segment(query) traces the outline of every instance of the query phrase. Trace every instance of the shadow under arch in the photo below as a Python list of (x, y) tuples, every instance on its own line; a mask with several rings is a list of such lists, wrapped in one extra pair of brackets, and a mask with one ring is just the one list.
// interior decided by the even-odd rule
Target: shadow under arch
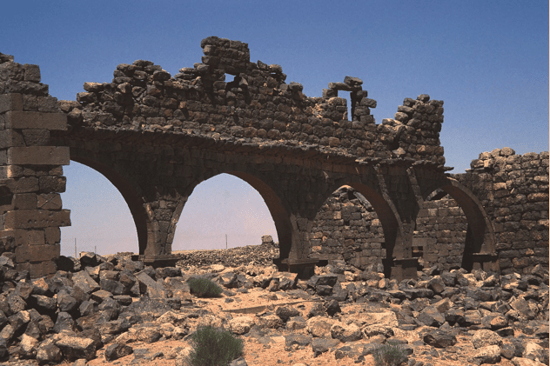
[(113, 184), (124, 199), (132, 215), (136, 227), (139, 251), (140, 256), (144, 254), (147, 246), (148, 232), (147, 234), (148, 223), (147, 214), (143, 205), (143, 200), (141, 196), (138, 192), (138, 188), (131, 184), (131, 180), (121, 175), (119, 171), (89, 156), (79, 153), (77, 149), (71, 148), (71, 160), (84, 165), (94, 170), (104, 176), (107, 180)]
[(364, 184), (352, 182), (346, 184), (360, 193), (369, 201), (377, 215), (382, 227), (384, 235), (386, 254), (386, 259), (382, 260), (384, 267), (384, 274), (388, 279), (391, 275), (392, 268), (394, 265), (394, 258), (400, 259), (403, 255), (399, 251), (402, 245), (402, 231), (398, 221), (398, 215), (395, 207), (382, 196), (372, 188)]
[[(201, 183), (207, 180), (222, 174), (227, 174), (238, 178), (244, 181), (258, 192), (262, 198), (270, 213), (272, 219), (275, 225), (279, 242), (280, 256), (279, 261), (289, 257), (294, 245), (298, 245), (298, 237), (292, 223), (291, 218), (287, 210), (284, 206), (281, 200), (273, 188), (261, 179), (249, 173), (238, 171), (221, 171), (210, 175), (193, 185), (191, 189), (186, 189), (182, 194), (183, 198), (191, 195), (194, 189)], [(173, 216), (177, 221), (181, 215), (188, 198), (185, 198), (178, 206)], [(171, 229), (175, 233), (175, 227)]]
[[(455, 179), (448, 177), (432, 191), (439, 188), (448, 193), (458, 204), (462, 209), (466, 217), (468, 224), (466, 239), (461, 267), (469, 271), (474, 268), (475, 254), (484, 254), (491, 255), (496, 251), (495, 247), (496, 241), (492, 224), (476, 196), (467, 188), (462, 185)], [(431, 192), (427, 192), (425, 199)]]

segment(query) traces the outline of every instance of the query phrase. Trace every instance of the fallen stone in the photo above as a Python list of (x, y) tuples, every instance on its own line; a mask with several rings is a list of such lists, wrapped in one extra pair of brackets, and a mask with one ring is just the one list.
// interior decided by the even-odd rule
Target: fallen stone
[(290, 334), (292, 335), (285, 336), (285, 347), (289, 348), (293, 345), (296, 344), (300, 346), (306, 346), (310, 344), (312, 339), (310, 336), (308, 336), (301, 334)]
[(361, 329), (356, 325), (352, 323), (348, 325), (340, 322), (335, 322), (330, 329), (332, 339), (337, 339), (344, 343), (347, 342), (351, 342), (356, 341), (361, 339), (362, 337)]
[(314, 352), (314, 357), (316, 357), (321, 354), (326, 352), (336, 347), (341, 342), (337, 339), (318, 338), (314, 338), (311, 343), (313, 352)]
[(253, 325), (255, 324), (254, 318), (247, 316), (240, 316), (242, 317), (237, 317), (230, 320), (229, 323), (231, 331), (235, 334), (240, 335), (248, 333)]
[(127, 345), (115, 343), (112, 344), (106, 347), (104, 356), (106, 361), (113, 361), (131, 354), (133, 353), (133, 348)]
[(519, 357), (514, 357), (511, 361), (514, 366), (546, 366), (545, 364), (537, 361), (532, 360), (527, 358)]
[(477, 330), (471, 340), (475, 348), (477, 349), (488, 346), (494, 345), (498, 345), (498, 346), (502, 345), (502, 337), (496, 333), (490, 330), (486, 329), (480, 329), (482, 330)]
[(136, 277), (140, 284), (140, 289), (143, 285), (145, 295), (146, 293), (149, 298), (167, 298), (167, 293), (164, 287), (160, 284), (151, 278), (144, 270), (136, 274)]
[(458, 342), (455, 336), (449, 333), (442, 331), (436, 330), (424, 335), (423, 340), (425, 343), (437, 348), (444, 348), (452, 346)]
[(55, 345), (60, 348), (64, 356), (68, 359), (72, 361), (76, 360), (83, 357), (87, 360), (94, 358), (96, 353), (95, 344), (94, 340), (87, 338), (83, 338), (65, 335), (61, 334), (60, 338), (55, 342)]
[(469, 358), (470, 362), (474, 362), (478, 364), (488, 363), (493, 364), (500, 362), (501, 358), (500, 351), (500, 347), (496, 345), (490, 345), (492, 346), (487, 346), (479, 348), (473, 355), (473, 356)]
[(42, 364), (46, 364), (48, 363), (53, 364), (57, 364), (62, 360), (63, 356), (61, 351), (59, 347), (58, 348), (50, 338), (40, 344), (36, 352), (36, 359)]

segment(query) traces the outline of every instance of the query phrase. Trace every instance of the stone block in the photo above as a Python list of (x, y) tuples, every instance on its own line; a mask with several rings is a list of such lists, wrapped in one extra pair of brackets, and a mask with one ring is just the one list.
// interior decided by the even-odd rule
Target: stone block
[(28, 262), (22, 263), (18, 263), (15, 268), (19, 271), (28, 270), (31, 278), (38, 278), (53, 274), (57, 271), (56, 265), (55, 265), (54, 261), (43, 261), (45, 262), (32, 263)]
[(18, 132), (13, 130), (0, 130), (0, 149), (2, 149), (12, 147), (21, 147), (25, 146), (25, 142), (22, 135)]
[(12, 204), (13, 202), (14, 209), (19, 210), (29, 210), (36, 209), (37, 207), (37, 195), (34, 193), (20, 193), (18, 194), (14, 194)]
[(4, 94), (0, 95), (0, 114), (8, 111), (23, 111), (23, 99), (21, 94), (11, 93), (13, 94)]
[[(58, 210), (62, 209), (62, 203), (61, 196), (57, 193), (49, 193), (45, 194), (41, 194), (36, 197), (37, 201), (35, 201), (35, 208), (47, 210)], [(42, 191), (42, 186), (41, 189)]]
[(59, 227), (49, 227), (45, 229), (45, 235), (46, 243), (49, 244), (53, 244), (60, 243), (61, 236), (61, 232)]
[(63, 176), (40, 176), (39, 179), (39, 186), (40, 192), (48, 193), (57, 192), (64, 192), (66, 184), (66, 178)]
[(22, 165), (69, 165), (70, 161), (70, 151), (68, 147), (38, 146), (32, 146), (28, 147), (13, 147), (8, 149), (7, 164)]
[(23, 177), (16, 180), (14, 180), (11, 186), (11, 191), (14, 193), (26, 193), (37, 192), (39, 188), (38, 181), (39, 180), (35, 177)]
[(5, 229), (17, 229), (40, 228), (66, 226), (70, 226), (70, 211), (68, 210), (53, 211), (41, 210), (16, 210), (14, 211), (8, 211), (5, 215), (4, 221)]
[(49, 145), (50, 135), (50, 131), (46, 129), (26, 129), (22, 131), (23, 138), (26, 146), (44, 146)]
[(60, 254), (60, 244), (55, 244), (53, 245), (22, 245), (17, 247), (15, 251), (16, 255), (16, 263), (29, 262), (34, 262), (49, 261), (58, 258)]
[(16, 247), (28, 245), (42, 245), (46, 244), (43, 230), (29, 230), (20, 229), (11, 231), (14, 238)]
[(7, 111), (0, 119), (0, 126), (3, 119), (5, 129), (36, 129), (59, 130), (67, 130), (67, 115), (60, 113), (47, 113), (23, 111)]

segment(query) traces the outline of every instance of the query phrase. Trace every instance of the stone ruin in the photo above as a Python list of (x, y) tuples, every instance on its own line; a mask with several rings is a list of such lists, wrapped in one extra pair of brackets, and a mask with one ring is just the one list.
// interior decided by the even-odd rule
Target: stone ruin
[[(352, 76), (330, 84), (321, 97), (305, 97), (301, 83), (287, 82), (281, 66), (251, 61), (248, 44), (210, 36), (201, 42), (204, 53), (201, 61), (173, 76), (154, 63), (141, 60), (117, 66), (112, 83), (86, 83), (75, 101), (59, 101), (48, 94), (48, 86), (41, 83), (39, 66), (15, 63), (12, 56), (0, 55), (0, 252), (15, 262), (17, 271), (28, 271), (31, 279), (55, 273), (60, 259), (60, 227), (70, 225), (69, 210), (63, 208), (60, 195), (65, 188), (62, 166), (74, 160), (100, 172), (120, 191), (130, 209), (136, 225), (139, 253), (145, 263), (159, 265), (171, 259), (171, 247), (178, 219), (190, 194), (200, 182), (224, 172), (242, 178), (261, 194), (273, 218), (280, 243), (279, 268), (294, 270), (323, 261), (343, 259), (360, 267), (377, 269), (396, 278), (415, 277), (419, 263), (491, 271), (527, 271), (538, 264), (548, 267), (548, 153), (517, 155), (509, 148), (481, 154), (466, 173), (449, 175), (439, 137), (443, 121), (443, 102), (422, 94), (417, 99), (406, 98), (393, 118), (376, 125), (371, 109), (376, 107), (376, 101), (369, 98), (361, 80)], [(350, 92), (351, 116), (347, 116), (347, 102), (338, 92)]]

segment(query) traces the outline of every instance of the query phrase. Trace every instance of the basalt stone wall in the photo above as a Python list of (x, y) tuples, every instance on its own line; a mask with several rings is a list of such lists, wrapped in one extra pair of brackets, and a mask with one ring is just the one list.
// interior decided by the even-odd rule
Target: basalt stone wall
[(452, 268), (459, 268), (462, 263), (462, 259), (466, 240), (467, 224), (467, 219), (462, 209), (454, 199), (444, 192), (439, 191), (430, 196), (428, 200), (424, 201), (424, 206), (420, 211), (417, 217), (415, 234), (413, 240), (413, 256), (419, 257), (419, 263), (426, 268), (438, 265), (439, 268), (449, 270)]
[(64, 192), (65, 188), (62, 166), (69, 164), (69, 147), (52, 146), (49, 133), (67, 129), (67, 116), (59, 110), (56, 99), (48, 95), (48, 86), (40, 83), (40, 71), (37, 65), (23, 65), (12, 62), (14, 57), (0, 54), (0, 254), (14, 259), (17, 271), (28, 271), (34, 277), (55, 273), (56, 269), (54, 260), (59, 257), (60, 247), (60, 226), (70, 225), (69, 210), (63, 210), (60, 192)]
[[(191, 68), (183, 68), (173, 77), (159, 66), (149, 61), (138, 60), (131, 64), (120, 64), (114, 72), (114, 77), (111, 83), (84, 83), (85, 92), (79, 93), (76, 102), (64, 102), (61, 107), (69, 116), (69, 124), (103, 130), (152, 131), (161, 133), (199, 135), (214, 139), (253, 143), (301, 146), (327, 152), (369, 158), (411, 158), (442, 166), (445, 162), (439, 136), (443, 119), (443, 101), (430, 100), (428, 95), (422, 94), (415, 100), (406, 98), (393, 119), (386, 119), (378, 126), (369, 110), (376, 107), (376, 101), (368, 98), (360, 79), (347, 76), (343, 83), (331, 83), (323, 92), (323, 97), (307, 97), (302, 93), (303, 85), (296, 83), (285, 84), (286, 76), (279, 65), (269, 65), (259, 61), (251, 62), (247, 43), (211, 37), (201, 42), (204, 53), (201, 63), (197, 63)], [(347, 100), (338, 96), (339, 91), (350, 92), (352, 118), (347, 117)]]
[[(490, 218), (498, 243), (496, 247), (499, 265), (503, 273), (519, 272), (528, 274), (538, 263), (547, 268), (549, 255), (548, 224), (549, 206), (548, 197), (548, 152), (517, 155), (510, 147), (480, 154), (479, 159), (472, 160), (471, 169), (464, 173), (451, 175), (476, 195)], [(348, 263), (360, 268), (380, 263), (385, 257), (384, 236), (375, 212), (367, 201), (357, 192), (350, 187), (341, 187), (325, 202), (316, 218), (311, 241), (312, 257), (326, 260), (345, 259)], [(464, 252), (468, 225), (466, 217), (462, 209), (454, 199), (443, 191), (436, 190), (424, 202), (418, 214), (413, 241), (413, 256), (419, 257), (419, 263), (425, 267), (437, 265), (442, 269), (461, 267)]]
[(511, 148), (503, 148), (480, 154), (479, 159), (472, 161), (470, 170), (463, 174), (457, 174), (453, 176), (473, 192), (481, 202), (492, 222), (497, 241), (496, 249), (499, 256), (499, 263), (503, 273), (518, 272), (527, 273), (539, 263), (548, 269), (549, 257), (549, 228), (548, 223), (549, 205), (548, 182), (548, 152), (534, 153), (518, 155)]
[(311, 234), (311, 252), (310, 257), (325, 260), (344, 260), (358, 268), (365, 269), (369, 267), (377, 271), (383, 272), (382, 259), (386, 257), (386, 251), (383, 246), (384, 240), (383, 230), (377, 215), (368, 201), (358, 192), (347, 185), (337, 190), (323, 205), (316, 216)]

